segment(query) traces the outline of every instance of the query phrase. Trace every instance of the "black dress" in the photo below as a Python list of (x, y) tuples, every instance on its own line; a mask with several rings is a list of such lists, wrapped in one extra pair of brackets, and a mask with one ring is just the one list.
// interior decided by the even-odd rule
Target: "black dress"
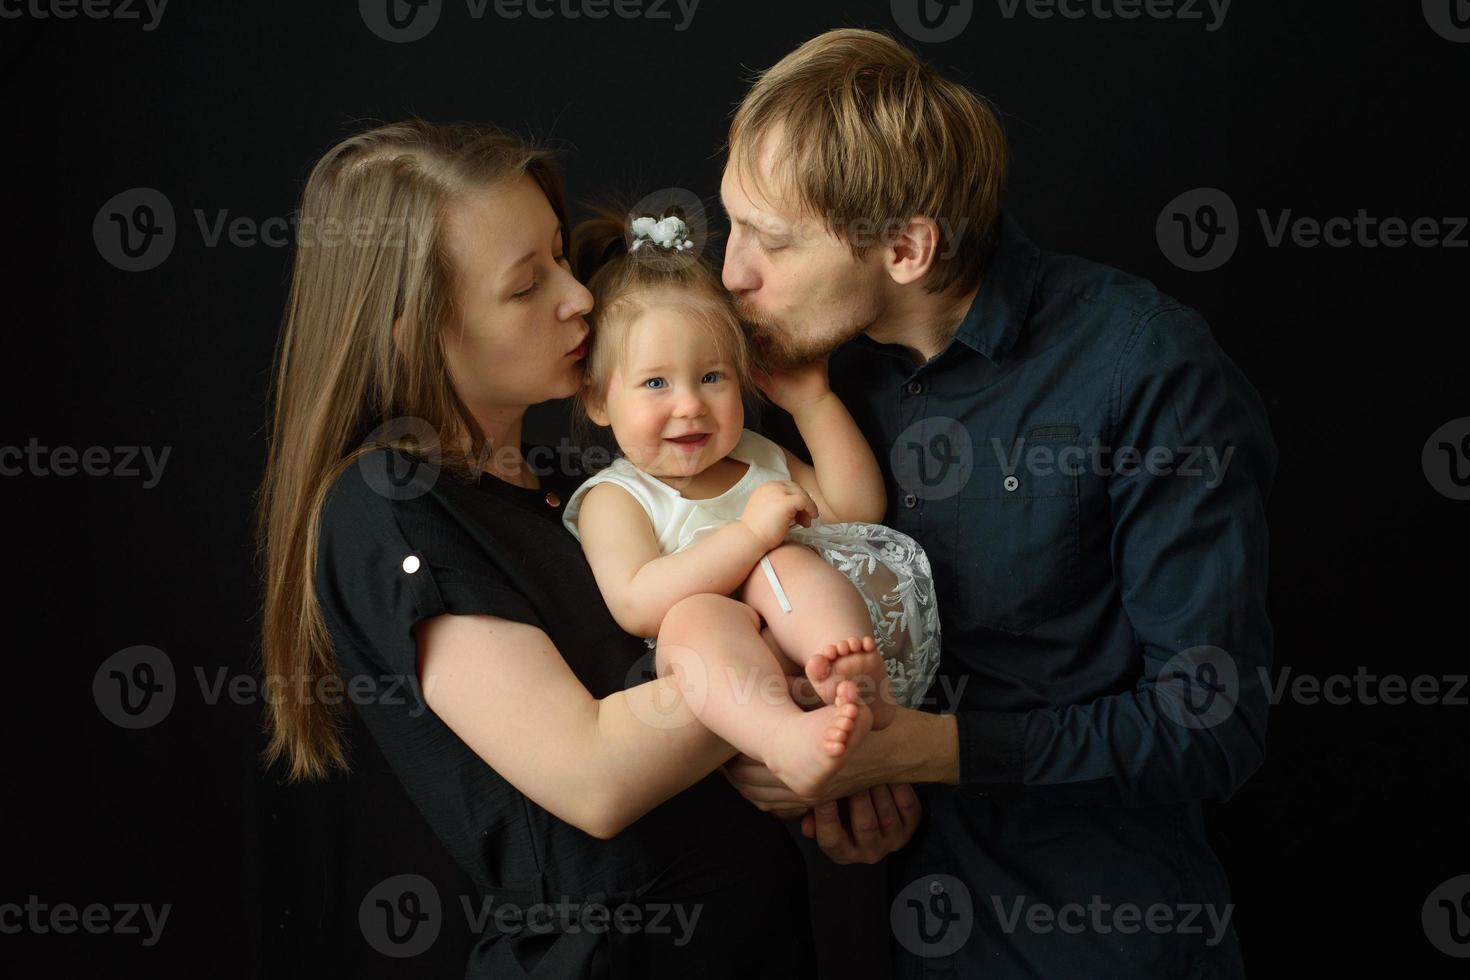
[(385, 448), (348, 467), (328, 491), (321, 515), (316, 586), (338, 666), (355, 706), (412, 800), (481, 892), (479, 908), (517, 906), (525, 915), (488, 919), (468, 965), (466, 977), (809, 977), (815, 975), (802, 857), (784, 828), (741, 798), (717, 771), (656, 808), (609, 841), (599, 840), (549, 814), (504, 780), (423, 705), (416, 678), (415, 622), (441, 614), (490, 614), (544, 629), (579, 680), (597, 699), (647, 679), (649, 660), (641, 640), (622, 632), (607, 610), (579, 546), (561, 524), (561, 511), (576, 482), (547, 476), (540, 491), (521, 488), (484, 474), (474, 482)]

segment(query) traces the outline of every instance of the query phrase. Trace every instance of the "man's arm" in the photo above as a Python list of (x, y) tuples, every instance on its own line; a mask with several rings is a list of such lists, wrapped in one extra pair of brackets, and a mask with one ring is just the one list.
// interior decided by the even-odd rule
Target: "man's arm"
[(1188, 453), (1198, 446), (1197, 475), (1138, 466), (1110, 477), (1111, 558), (1126, 616), (1132, 625), (1143, 673), (1132, 690), (1081, 705), (1016, 714), (982, 711), (957, 714), (960, 781), (999, 788), (1009, 784), (1030, 799), (1065, 804), (1100, 803), (1138, 806), (1230, 797), (1262, 763), (1268, 698), (1264, 677), (1272, 660), (1272, 632), (1266, 613), (1268, 554), (1265, 502), (1274, 474), (1277, 454), (1261, 400), (1242, 374), (1217, 346), (1201, 317), (1190, 309), (1176, 308), (1154, 314), (1139, 325), (1115, 372), (1112, 447), (1161, 448)]
[[(1150, 473), (1142, 468), (1110, 478), (1112, 526), (1111, 557), (1125, 610), (1133, 626), (1142, 675), (1132, 690), (1084, 704), (1022, 713), (967, 711), (945, 716), (900, 709), (892, 729), (870, 734), (830, 787), (836, 797), (882, 782), (958, 782), (1000, 794), (1062, 804), (1102, 803), (1143, 806), (1187, 800), (1228, 798), (1262, 762), (1268, 696), (1263, 676), (1271, 663), (1272, 635), (1265, 608), (1268, 555), (1264, 510), (1277, 459), (1261, 401), (1237, 368), (1224, 356), (1199, 315), (1183, 308), (1165, 311), (1140, 324), (1117, 369), (1112, 446), (1213, 449), (1216, 469), (1204, 455), (1200, 475)], [(752, 767), (737, 767), (733, 774), (748, 797), (765, 806), (791, 798)]]
[[(957, 715), (926, 712), (899, 706), (890, 725), (880, 731), (869, 733), (849, 755), (841, 770), (829, 781), (827, 793), (819, 801), (795, 795), (760, 762), (741, 755), (723, 768), (740, 793), (763, 810), (786, 812), (844, 798), (884, 783), (958, 783), (961, 778)], [(793, 686), (805, 685), (805, 678), (793, 679)]]

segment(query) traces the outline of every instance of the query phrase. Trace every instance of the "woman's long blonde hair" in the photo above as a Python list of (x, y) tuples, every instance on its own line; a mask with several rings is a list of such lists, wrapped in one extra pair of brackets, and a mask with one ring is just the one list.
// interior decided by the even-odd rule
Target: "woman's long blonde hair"
[(484, 437), (451, 386), (440, 333), (456, 314), (456, 277), (442, 234), (446, 210), (456, 197), (528, 174), (542, 188), (563, 226), (568, 227), (561, 181), (548, 153), (496, 128), (411, 120), (376, 128), (338, 142), (312, 169), (302, 195), (290, 293), (276, 352), (270, 437), (264, 478), (257, 499), (256, 538), (263, 588), (261, 659), (268, 691), (266, 764), (284, 760), (289, 780), (318, 779), (347, 766), (339, 699), (323, 699), (319, 684), (336, 672), (330, 642), (314, 587), (319, 515), (327, 488), (364, 450), (367, 436), (395, 418), (423, 420), (437, 433), (445, 472), (468, 472), (484, 451)]

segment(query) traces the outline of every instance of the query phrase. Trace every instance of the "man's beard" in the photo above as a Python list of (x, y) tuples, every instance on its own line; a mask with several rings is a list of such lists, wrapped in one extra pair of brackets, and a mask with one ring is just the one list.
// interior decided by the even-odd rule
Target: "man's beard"
[(860, 323), (819, 334), (792, 331), (756, 310), (746, 299), (736, 297), (733, 302), (740, 320), (749, 326), (755, 340), (755, 351), (758, 362), (767, 369), (780, 369), (797, 367), (824, 358), (837, 347), (863, 332), (870, 323)]

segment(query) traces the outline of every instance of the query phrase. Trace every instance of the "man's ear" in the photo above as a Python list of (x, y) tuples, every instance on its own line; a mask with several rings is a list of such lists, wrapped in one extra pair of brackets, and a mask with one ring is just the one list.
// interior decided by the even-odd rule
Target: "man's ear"
[(933, 268), (942, 247), (942, 238), (939, 226), (935, 220), (927, 216), (918, 215), (911, 218), (903, 225), (887, 248), (885, 255), (887, 271), (894, 282), (904, 285), (920, 280)]

